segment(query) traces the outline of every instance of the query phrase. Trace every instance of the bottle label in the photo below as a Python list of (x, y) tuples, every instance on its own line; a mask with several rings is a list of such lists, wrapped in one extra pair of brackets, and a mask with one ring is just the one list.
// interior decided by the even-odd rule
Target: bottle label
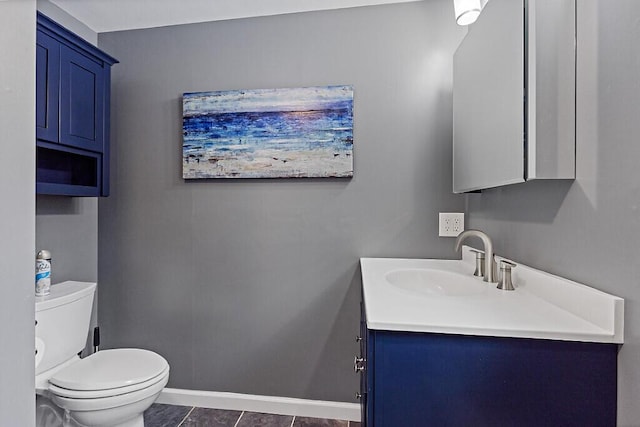
[(51, 264), (49, 260), (40, 259), (36, 261), (36, 273), (35, 294), (38, 296), (46, 295), (50, 293), (51, 275)]

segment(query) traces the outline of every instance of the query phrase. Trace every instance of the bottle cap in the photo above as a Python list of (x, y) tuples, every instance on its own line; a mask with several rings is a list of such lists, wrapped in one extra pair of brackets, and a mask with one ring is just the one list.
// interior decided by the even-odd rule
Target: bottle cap
[(52, 259), (50, 251), (46, 250), (42, 250), (37, 253), (36, 259), (49, 259), (50, 261), (51, 257)]

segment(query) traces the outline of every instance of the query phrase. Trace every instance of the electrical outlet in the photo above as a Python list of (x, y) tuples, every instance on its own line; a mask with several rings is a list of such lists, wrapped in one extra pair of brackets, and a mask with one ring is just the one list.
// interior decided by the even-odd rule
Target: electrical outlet
[(439, 213), (439, 237), (457, 237), (464, 229), (464, 213)]

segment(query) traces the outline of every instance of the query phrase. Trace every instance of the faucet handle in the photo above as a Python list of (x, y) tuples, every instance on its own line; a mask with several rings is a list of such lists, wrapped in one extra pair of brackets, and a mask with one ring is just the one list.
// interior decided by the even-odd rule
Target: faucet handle
[(518, 265), (514, 263), (506, 260), (500, 260), (500, 269), (501, 277), (499, 282), (497, 286), (498, 289), (510, 291), (515, 290), (512, 281), (512, 269)]
[(475, 276), (482, 277), (484, 276), (485, 266), (485, 255), (484, 251), (479, 250), (474, 248), (470, 248), (469, 251), (475, 253), (475, 270), (473, 274)]

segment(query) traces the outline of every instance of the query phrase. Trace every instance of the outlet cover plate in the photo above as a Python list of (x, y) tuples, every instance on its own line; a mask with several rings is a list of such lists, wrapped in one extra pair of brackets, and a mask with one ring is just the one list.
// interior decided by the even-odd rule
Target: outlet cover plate
[(439, 213), (439, 237), (457, 237), (464, 229), (464, 213)]

